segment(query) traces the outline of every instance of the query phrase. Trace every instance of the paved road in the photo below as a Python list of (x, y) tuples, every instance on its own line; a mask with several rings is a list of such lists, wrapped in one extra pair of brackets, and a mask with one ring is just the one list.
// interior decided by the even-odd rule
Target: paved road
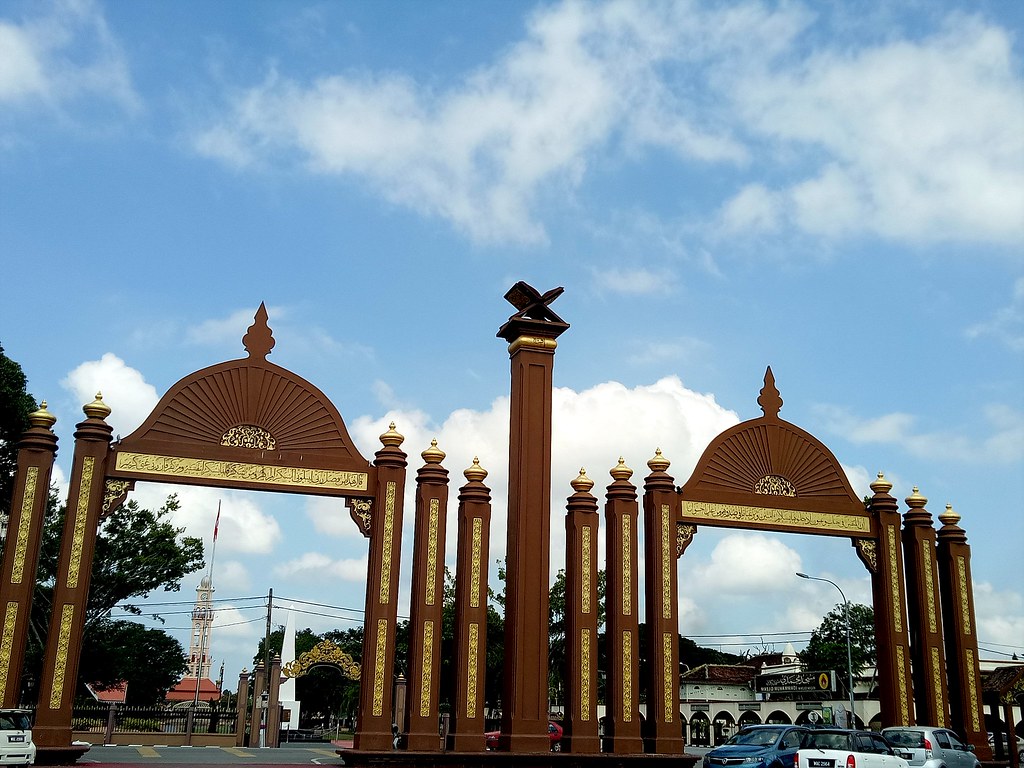
[(244, 765), (253, 767), (299, 765), (314, 765), (339, 766), (344, 764), (336, 751), (336, 747), (328, 742), (301, 746), (291, 746), (275, 749), (208, 747), (99, 746), (94, 746), (78, 761), (78, 765), (98, 766), (115, 765), (124, 768), (131, 766), (152, 766), (161, 764), (212, 765)]

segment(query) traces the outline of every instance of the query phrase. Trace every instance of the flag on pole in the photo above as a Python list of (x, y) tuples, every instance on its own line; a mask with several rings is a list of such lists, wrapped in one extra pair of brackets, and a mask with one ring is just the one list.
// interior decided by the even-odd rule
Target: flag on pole
[(221, 510), (221, 503), (219, 500), (218, 505), (218, 509), (215, 523), (215, 527), (213, 537), (213, 541), (216, 542), (219, 528), (219, 522)]

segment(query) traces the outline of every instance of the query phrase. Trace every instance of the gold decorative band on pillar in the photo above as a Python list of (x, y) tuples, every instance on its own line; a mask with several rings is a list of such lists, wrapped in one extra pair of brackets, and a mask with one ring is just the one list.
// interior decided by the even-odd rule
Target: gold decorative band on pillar
[(436, 598), (436, 588), (438, 560), (439, 499), (431, 497), (429, 505), (429, 512), (427, 558), (427, 573), (425, 583), (425, 600), (427, 605), (434, 605)]
[(70, 562), (67, 575), (67, 588), (72, 589), (77, 588), (81, 567), (81, 561), (84, 545), (86, 524), (88, 516), (88, 507), (95, 459), (91, 456), (85, 456), (83, 464), (80, 487), (75, 512), (75, 518)]
[(976, 662), (973, 650), (969, 648), (965, 649), (967, 661), (966, 670), (969, 684), (968, 689), (971, 706), (971, 712), (972, 724), (975, 731), (982, 730), (979, 716), (980, 706), (978, 700), (978, 686), (975, 674)]
[(469, 624), (469, 645), (467, 665), (468, 693), (466, 704), (466, 717), (473, 718), (477, 717), (477, 693), (478, 687), (477, 672), (479, 656), (479, 624), (474, 622)]
[(581, 684), (580, 697), (580, 719), (588, 722), (591, 718), (591, 693), (590, 686), (591, 664), (591, 633), (589, 628), (582, 628), (581, 636), (580, 680)]
[(889, 572), (891, 595), (895, 596), (892, 601), (892, 610), (893, 626), (896, 633), (903, 633), (901, 603), (896, 597), (900, 595), (898, 566), (899, 560), (899, 551), (897, 547), (896, 526), (890, 525), (886, 527), (887, 545), (889, 554), (890, 574)]
[(520, 336), (513, 341), (508, 347), (508, 351), (510, 355), (523, 348), (553, 353), (557, 347), (557, 341), (553, 338), (530, 336)]
[(10, 672), (11, 657), (13, 650), (13, 643), (19, 607), (16, 601), (7, 602), (2, 632), (0, 639), (0, 690), (5, 690)]
[(633, 705), (632, 696), (632, 666), (631, 662), (632, 644), (632, 634), (627, 631), (623, 631), (622, 636), (622, 688), (623, 698), (622, 705), (623, 709), (622, 714), (623, 720), (627, 722), (631, 722)]
[(434, 625), (432, 621), (425, 621), (423, 627), (423, 640), (422, 647), (423, 657), (422, 664), (420, 706), (420, 716), (425, 717), (430, 716), (430, 700), (433, 665), (433, 633)]
[(662, 618), (671, 619), (673, 615), (671, 601), (671, 595), (668, 589), (671, 577), (671, 570), (675, 563), (674, 557), (672, 557), (671, 530), (671, 517), (669, 504), (662, 504), (661, 509), (661, 536), (662, 558), (662, 587), (663, 591), (662, 610)]
[(391, 575), (392, 553), (394, 530), (394, 517), (396, 509), (396, 482), (388, 481), (386, 488), (386, 494), (383, 527), (383, 538), (380, 583), (379, 602), (383, 605), (389, 603)]
[(901, 714), (903, 719), (902, 722), (909, 723), (910, 719), (909, 693), (907, 689), (907, 670), (906, 666), (907, 662), (904, 646), (898, 644), (895, 649), (896, 655), (898, 675), (899, 701)]
[(673, 702), (673, 687), (675, 679), (672, 666), (672, 635), (669, 633), (663, 633), (663, 673), (664, 689), (663, 693), (664, 701), (664, 722), (669, 723), (673, 722), (674, 711)]
[(470, 607), (479, 607), (481, 603), (481, 560), (483, 520), (478, 517), (473, 519), (471, 569)]
[(16, 539), (16, 546), (11, 583), (16, 584), (22, 583), (24, 576), (24, 568), (27, 556), (28, 542), (32, 520), (32, 512), (35, 502), (38, 471), (38, 467), (30, 466), (26, 474), (26, 479), (21, 516)]
[(387, 619), (379, 619), (377, 625), (377, 631), (374, 676), (373, 703), (372, 711), (374, 716), (383, 716), (384, 676), (387, 648)]
[(632, 577), (630, 552), (631, 544), (631, 519), (629, 515), (623, 515), (621, 524), (622, 552), (622, 613), (626, 616), (631, 615), (632, 609), (631, 597)]
[(61, 708), (63, 696), (70, 641), (70, 637), (75, 609), (74, 604), (63, 604), (62, 611), (52, 688), (49, 705), (50, 709), (57, 710)]

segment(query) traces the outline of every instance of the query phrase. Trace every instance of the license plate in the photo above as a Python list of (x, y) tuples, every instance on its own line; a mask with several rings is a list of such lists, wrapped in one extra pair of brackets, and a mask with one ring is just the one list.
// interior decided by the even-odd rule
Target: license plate
[(8, 735), (8, 741), (13, 743), (20, 742), (25, 742), (25, 735)]
[(834, 761), (829, 759), (820, 759), (810, 758), (808, 761), (809, 768), (833, 768), (834, 764)]

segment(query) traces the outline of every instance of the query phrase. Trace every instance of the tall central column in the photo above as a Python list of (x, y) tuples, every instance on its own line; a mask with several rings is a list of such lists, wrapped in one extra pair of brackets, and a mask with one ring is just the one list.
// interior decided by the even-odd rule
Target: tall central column
[(509, 342), (511, 365), (510, 440), (506, 572), (505, 632), (500, 750), (520, 752), (545, 752), (549, 749), (548, 725), (549, 570), (550, 524), (552, 374), (556, 339), (569, 326), (546, 306), (562, 292), (558, 288), (543, 295), (520, 281), (505, 296), (519, 311), (502, 326), (497, 335)]

